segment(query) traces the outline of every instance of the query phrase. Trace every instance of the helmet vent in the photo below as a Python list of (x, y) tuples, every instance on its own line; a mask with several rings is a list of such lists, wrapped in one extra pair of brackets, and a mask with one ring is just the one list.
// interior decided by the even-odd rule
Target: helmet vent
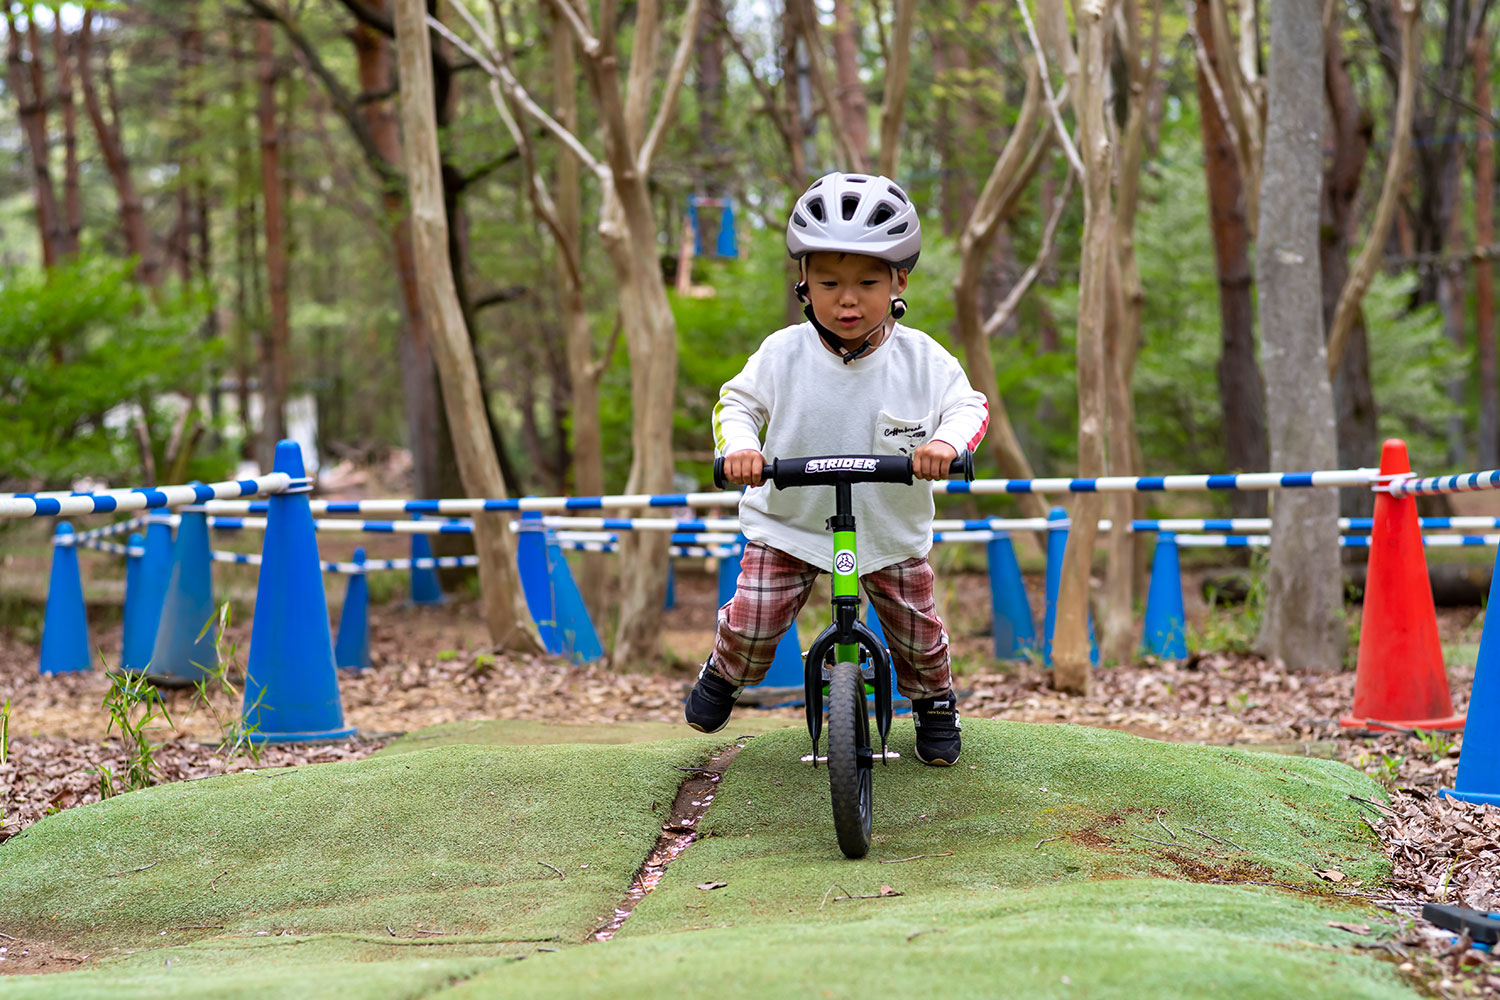
[(855, 195), (845, 195), (841, 201), (841, 205), (842, 217), (844, 221), (848, 221), (852, 220), (859, 206), (860, 198)]
[(895, 236), (905, 233), (909, 227), (909, 222), (903, 222), (898, 225), (893, 227), (887, 231), (887, 235)]
[(820, 197), (807, 200), (806, 207), (808, 212), (817, 222), (824, 223), (827, 221), (825, 215), (823, 199)]
[(875, 209), (870, 218), (868, 224), (871, 227), (879, 226), (892, 218), (896, 214), (888, 203), (882, 203)]
[(806, 228), (807, 224), (800, 214), (794, 212), (792, 218), (795, 225), (802, 228)]
[(846, 175), (844, 179), (848, 183), (864, 183), (868, 181), (868, 176), (862, 175)]
[(908, 199), (902, 190), (894, 184), (892, 184), (887, 186), (891, 194), (898, 198), (903, 203), (909, 203)]
[(819, 178), (819, 179), (809, 186), (808, 190), (810, 191), (820, 186), (823, 182), (823, 178)]

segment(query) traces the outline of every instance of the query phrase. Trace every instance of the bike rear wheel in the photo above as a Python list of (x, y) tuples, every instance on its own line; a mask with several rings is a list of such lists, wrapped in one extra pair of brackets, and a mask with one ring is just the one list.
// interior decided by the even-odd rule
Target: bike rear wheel
[(827, 704), (827, 755), (834, 824), (840, 849), (848, 858), (857, 859), (866, 856), (870, 845), (872, 813), (872, 761), (869, 720), (861, 671), (858, 663), (840, 662), (832, 667)]

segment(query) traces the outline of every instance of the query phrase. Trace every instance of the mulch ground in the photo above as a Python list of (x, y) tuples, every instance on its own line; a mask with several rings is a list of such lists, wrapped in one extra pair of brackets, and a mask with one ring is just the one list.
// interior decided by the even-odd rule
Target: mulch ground
[[(1180, 663), (1145, 662), (1096, 671), (1087, 697), (1062, 696), (1048, 688), (1048, 672), (1032, 664), (1001, 671), (988, 667), (988, 639), (977, 634), (988, 615), (983, 576), (958, 576), (942, 596), (954, 641), (964, 715), (1035, 722), (1064, 722), (1125, 730), (1147, 737), (1314, 754), (1343, 760), (1377, 777), (1391, 789), (1390, 805), (1368, 804), (1368, 819), (1394, 864), (1393, 889), (1368, 901), (1392, 914), (1359, 945), (1383, 949), (1427, 989), (1440, 996), (1500, 996), (1500, 963), (1416, 919), (1424, 901), (1444, 901), (1492, 911), (1500, 910), (1500, 809), (1454, 802), (1436, 794), (1453, 783), (1461, 740), (1414, 734), (1350, 734), (1335, 722), (1352, 704), (1354, 674), (1296, 674), (1245, 653), (1208, 653)], [(219, 719), (234, 717), (239, 706), (221, 692), (205, 706), (183, 690), (164, 694), (173, 727), (154, 731), (158, 781), (189, 780), (232, 771), (362, 757), (384, 746), (394, 735), (444, 721), (515, 718), (558, 722), (679, 721), (681, 699), (710, 640), (715, 589), (710, 578), (684, 574), (677, 581), (678, 606), (664, 618), (663, 643), (680, 664), (655, 673), (568, 666), (550, 658), (493, 655), (472, 603), (425, 610), (383, 604), (372, 612), (372, 670), (339, 676), (347, 723), (359, 727), (360, 738), (330, 745), (264, 748), (258, 760), (221, 753)], [(101, 705), (110, 683), (102, 671), (47, 678), (38, 676), (35, 643), (0, 633), (0, 705), (10, 700), (9, 751), (0, 767), (0, 842), (49, 814), (101, 798), (101, 767), (121, 781), (126, 752)], [(1442, 612), (1440, 626), (1446, 641), (1475, 641), (1477, 609)], [(1449, 671), (1457, 709), (1466, 705), (1473, 667)], [(102, 622), (93, 629), (94, 642), (105, 651), (119, 648), (119, 625)], [(4, 951), (8, 942), (0, 939), (0, 969), (36, 971)], [(248, 644), (248, 617), (228, 635), (243, 657)], [(800, 719), (801, 708), (782, 708), (772, 713)], [(1202, 620), (1203, 608), (1190, 606), (1190, 616)], [(1331, 892), (1361, 896), (1330, 883)]]

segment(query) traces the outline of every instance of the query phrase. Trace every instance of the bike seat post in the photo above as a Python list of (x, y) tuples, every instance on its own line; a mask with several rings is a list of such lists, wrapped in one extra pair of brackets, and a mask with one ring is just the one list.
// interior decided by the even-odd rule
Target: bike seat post
[[(855, 548), (855, 518), (852, 511), (852, 486), (847, 479), (840, 477), (835, 483), (835, 514), (827, 520), (827, 528), (834, 533), (835, 557), (832, 600), (838, 644), (843, 648), (857, 643), (853, 624), (858, 621), (859, 600), (857, 586), (857, 566)], [(840, 649), (839, 654), (840, 659), (850, 658), (848, 650)], [(852, 657), (857, 659), (857, 648)]]

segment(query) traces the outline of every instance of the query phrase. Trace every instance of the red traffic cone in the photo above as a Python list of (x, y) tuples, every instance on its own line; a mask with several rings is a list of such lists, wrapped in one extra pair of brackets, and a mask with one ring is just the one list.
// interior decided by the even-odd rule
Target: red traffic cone
[[(1414, 497), (1399, 497), (1380, 492), (1376, 497), (1365, 592), (1352, 717), (1340, 719), (1342, 726), (1373, 729), (1462, 729), (1466, 718), (1454, 715), (1444, 663)], [(1380, 466), (1382, 476), (1411, 472), (1405, 442), (1392, 438), (1383, 444)]]

